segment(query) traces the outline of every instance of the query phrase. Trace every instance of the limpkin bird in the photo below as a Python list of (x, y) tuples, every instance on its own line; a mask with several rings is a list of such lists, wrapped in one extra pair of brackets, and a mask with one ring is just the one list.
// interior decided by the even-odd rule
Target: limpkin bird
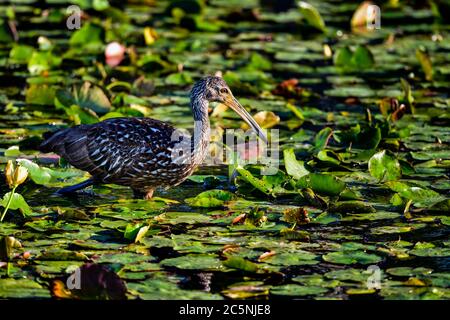
[(149, 118), (114, 118), (90, 125), (80, 125), (70, 128), (57, 131), (40, 145), (40, 151), (45, 152), (54, 152), (65, 158), (72, 166), (91, 173), (91, 178), (78, 184), (60, 189), (59, 193), (71, 193), (94, 184), (110, 183), (132, 187), (135, 195), (150, 199), (156, 187), (168, 187), (178, 185), (191, 175), (196, 167), (200, 165), (206, 156), (210, 135), (210, 127), (208, 115), (208, 108), (209, 102), (220, 102), (234, 110), (241, 118), (247, 122), (263, 141), (268, 142), (265, 134), (253, 118), (242, 106), (233, 95), (225, 81), (219, 77), (208, 76), (198, 81), (193, 87), (190, 94), (190, 103), (195, 122), (193, 140), (189, 135), (181, 134), (176, 128), (165, 122)]

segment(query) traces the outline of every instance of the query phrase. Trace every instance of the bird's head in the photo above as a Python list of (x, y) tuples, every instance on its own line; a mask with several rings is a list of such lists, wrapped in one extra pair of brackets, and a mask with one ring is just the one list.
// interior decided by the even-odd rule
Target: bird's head
[(221, 77), (209, 76), (198, 81), (191, 90), (191, 99), (194, 100), (200, 97), (210, 102), (218, 102), (227, 106), (236, 112), (258, 135), (266, 144), (268, 140), (262, 129), (253, 118), (239, 102), (232, 93), (226, 82)]

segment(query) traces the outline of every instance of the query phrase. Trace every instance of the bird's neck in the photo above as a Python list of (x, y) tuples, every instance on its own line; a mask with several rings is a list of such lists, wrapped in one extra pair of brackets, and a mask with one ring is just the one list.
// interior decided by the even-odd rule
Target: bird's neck
[(191, 105), (193, 113), (194, 121), (194, 129), (192, 149), (192, 161), (196, 166), (200, 165), (203, 161), (207, 153), (210, 137), (210, 126), (208, 114), (208, 107), (209, 101), (203, 98), (191, 99)]

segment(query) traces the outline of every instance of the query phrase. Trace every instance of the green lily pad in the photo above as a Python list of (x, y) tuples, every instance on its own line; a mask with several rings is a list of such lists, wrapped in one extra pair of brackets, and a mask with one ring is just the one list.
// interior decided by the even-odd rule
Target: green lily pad
[(333, 132), (331, 128), (327, 127), (318, 132), (314, 139), (315, 148), (318, 150), (321, 150), (325, 148), (326, 147)]
[(206, 215), (201, 214), (192, 212), (166, 212), (154, 218), (160, 223), (177, 225), (175, 224), (183, 224), (181, 223), (187, 224), (208, 223), (212, 222), (210, 217)]
[(440, 248), (437, 247), (433, 248), (421, 248), (413, 249), (409, 251), (410, 254), (422, 257), (446, 257), (450, 256), (450, 248)]
[(21, 152), (20, 151), (18, 146), (12, 146), (10, 147), (4, 151), (4, 155), (7, 157), (15, 157), (19, 156)]
[(145, 235), (149, 229), (149, 226), (138, 223), (139, 224), (128, 224), (125, 229), (124, 234), (124, 238), (128, 240), (130, 240), (136, 243), (140, 241)]
[(270, 286), (263, 285), (263, 282), (255, 281), (244, 282), (236, 283), (230, 286), (226, 289), (220, 292), (225, 296), (231, 299), (239, 299), (254, 298), (266, 296), (270, 293), (269, 292)]
[(247, 272), (257, 272), (258, 268), (258, 266), (250, 261), (244, 259), (240, 257), (232, 257), (234, 256), (230, 257), (225, 261), (223, 263), (224, 266), (230, 268), (234, 269), (238, 269)]
[(203, 192), (193, 198), (189, 198), (184, 201), (190, 205), (196, 207), (204, 207), (206, 208), (219, 207), (224, 205), (235, 198), (234, 194), (230, 192), (222, 190), (209, 190), (204, 192)]
[(191, 255), (186, 255), (174, 258), (165, 259), (161, 261), (161, 265), (165, 267), (174, 267), (179, 269), (188, 270), (221, 270), (223, 267), (222, 262), (214, 255), (205, 255), (193, 254)]
[(412, 277), (420, 275), (427, 275), (432, 273), (434, 269), (420, 267), (416, 268), (408, 267), (396, 267), (394, 268), (390, 268), (386, 270), (386, 272), (392, 275), (397, 276), (408, 277)]
[(368, 165), (370, 174), (374, 177), (381, 181), (382, 180), (390, 181), (399, 179), (401, 176), (401, 167), (398, 161), (394, 156), (390, 154), (385, 150), (384, 150), (377, 153), (370, 158)]
[(342, 213), (372, 213), (376, 212), (376, 209), (374, 208), (369, 204), (361, 201), (352, 200), (350, 201), (340, 201), (330, 205), (329, 211), (331, 212)]
[(27, 159), (17, 159), (17, 163), (27, 169), (32, 180), (37, 184), (45, 185), (58, 179), (63, 179), (73, 177), (79, 175), (73, 171), (66, 171), (54, 170), (46, 167), (42, 167), (35, 163)]
[(370, 254), (363, 251), (356, 250), (352, 251), (341, 251), (333, 252), (323, 255), (322, 257), (325, 261), (338, 264), (343, 264), (347, 265), (354, 264), (375, 264), (381, 261), (382, 258), (374, 254)]
[(298, 265), (313, 265), (318, 263), (317, 255), (307, 251), (298, 251), (294, 252), (284, 252), (278, 253), (264, 260), (264, 262), (275, 265), (285, 266)]
[(344, 190), (346, 186), (344, 182), (337, 178), (331, 175), (311, 173), (299, 179), (296, 185), (297, 188), (311, 188), (315, 192), (319, 194), (334, 196), (340, 194)]
[(404, 233), (413, 231), (422, 228), (426, 226), (425, 224), (410, 224), (412, 225), (404, 224), (399, 224), (401, 225), (386, 226), (376, 227), (371, 229), (371, 233), (380, 235), (383, 234), (387, 234)]
[(366, 220), (373, 221), (380, 220), (395, 219), (401, 216), (400, 214), (395, 212), (382, 211), (378, 211), (374, 213), (347, 214), (342, 220), (343, 221), (361, 221)]
[(50, 291), (46, 288), (42, 286), (38, 283), (32, 280), (28, 279), (0, 279), (0, 297), (9, 299), (14, 298), (31, 298), (35, 299), (40, 298), (50, 298)]
[[(151, 256), (140, 254), (129, 252), (124, 252), (122, 253), (109, 253), (103, 254), (95, 261), (98, 263), (119, 263), (125, 265), (127, 269), (134, 271), (146, 270), (145, 266), (146, 266), (145, 262), (152, 261), (155, 259)], [(143, 265), (141, 267), (131, 267), (135, 264)], [(155, 267), (155, 264), (150, 263), (149, 266)]]
[(372, 274), (365, 270), (349, 268), (350, 269), (336, 270), (325, 273), (325, 277), (329, 279), (331, 279), (343, 281), (352, 281), (357, 282), (366, 283), (368, 279)]
[(389, 188), (396, 192), (402, 197), (413, 201), (415, 205), (421, 207), (425, 207), (430, 206), (446, 199), (446, 198), (433, 190), (417, 186), (412, 186), (401, 182), (391, 181), (386, 183)]
[(262, 192), (266, 194), (272, 194), (273, 192), (273, 185), (261, 179), (259, 179), (255, 177), (247, 170), (241, 167), (237, 167), (236, 170), (240, 175), (240, 177), (249, 183), (254, 187)]
[(287, 149), (283, 151), (284, 156), (284, 160), (287, 173), (292, 176), (296, 179), (299, 179), (304, 176), (310, 173), (309, 172), (309, 171), (305, 169), (303, 162), (297, 160), (294, 153), (294, 149)]
[(90, 110), (96, 113), (101, 114), (105, 114), (110, 111), (112, 107), (109, 99), (100, 87), (96, 86), (89, 82), (85, 82), (82, 86), (75, 88), (72, 93), (66, 91), (60, 90), (56, 92), (56, 97), (58, 101), (59, 105), (66, 109), (70, 109), (74, 104), (80, 108)]
[(213, 294), (198, 290), (183, 290), (178, 287), (175, 283), (170, 282), (166, 280), (158, 279), (148, 279), (138, 283), (131, 283), (127, 286), (129, 291), (133, 294), (137, 295), (140, 299), (147, 300), (178, 299), (176, 300), (182, 299), (191, 300), (189, 299), (202, 300), (218, 300), (222, 299), (220, 295), (216, 294)]
[(333, 288), (337, 287), (341, 285), (341, 282), (337, 280), (329, 280), (322, 275), (318, 274), (314, 274), (310, 275), (303, 275), (292, 278), (292, 281), (299, 283), (306, 286), (315, 286), (327, 288)]
[(270, 289), (270, 294), (278, 296), (311, 296), (322, 295), (329, 291), (329, 289), (317, 286), (303, 286), (295, 284), (288, 284), (280, 286), (274, 287)]
[(308, 3), (301, 0), (298, 4), (301, 13), (305, 19), (307, 23), (315, 28), (325, 32), (326, 30), (325, 24), (319, 12), (315, 7)]
[(324, 212), (314, 218), (313, 222), (323, 224), (327, 224), (339, 221), (343, 218), (342, 217), (340, 214)]
[(12, 199), (11, 196), (11, 192), (7, 192), (3, 197), (0, 202), (0, 206), (5, 207), (9, 204), (9, 209), (14, 210), (20, 210), (21, 213), (25, 216), (32, 214), (32, 210), (22, 195), (16, 192), (12, 195)]
[(36, 260), (57, 261), (71, 260), (76, 261), (87, 261), (89, 258), (84, 254), (80, 252), (73, 251), (61, 249), (48, 249), (50, 250), (45, 250), (35, 257)]

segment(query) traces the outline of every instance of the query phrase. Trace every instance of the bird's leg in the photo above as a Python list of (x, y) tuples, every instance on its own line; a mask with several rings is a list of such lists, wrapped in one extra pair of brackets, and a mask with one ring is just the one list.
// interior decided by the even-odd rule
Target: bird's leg
[(154, 189), (151, 189), (147, 190), (147, 191), (144, 197), (145, 200), (149, 200), (153, 197)]
[(65, 187), (58, 190), (57, 193), (63, 195), (72, 194), (79, 190), (83, 189), (88, 186), (90, 186), (94, 184), (94, 180), (91, 178), (92, 179), (88, 179), (80, 183), (70, 186)]
[(154, 189), (148, 189), (143, 191), (135, 189), (133, 189), (134, 198), (149, 200), (153, 197)]

